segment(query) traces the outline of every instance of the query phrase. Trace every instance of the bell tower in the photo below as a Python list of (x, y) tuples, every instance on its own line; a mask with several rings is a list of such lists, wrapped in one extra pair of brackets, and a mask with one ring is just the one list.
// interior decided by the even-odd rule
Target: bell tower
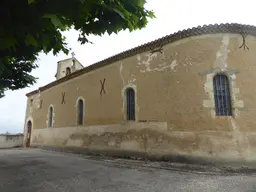
[(84, 68), (82, 64), (75, 58), (75, 53), (73, 52), (71, 53), (72, 57), (69, 58), (64, 60), (58, 61), (57, 70), (56, 76), (55, 74), (56, 80), (57, 80), (66, 76), (70, 75), (70, 74), (75, 72), (76, 71), (81, 69)]

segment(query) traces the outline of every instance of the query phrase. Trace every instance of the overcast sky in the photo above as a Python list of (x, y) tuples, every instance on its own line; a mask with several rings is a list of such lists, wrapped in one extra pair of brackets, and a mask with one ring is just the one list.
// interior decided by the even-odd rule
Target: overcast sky
[[(65, 33), (69, 47), (75, 52), (75, 57), (85, 66), (86, 66), (123, 51), (175, 32), (186, 28), (195, 27), (199, 25), (232, 22), (244, 24), (256, 25), (255, 7), (252, 0), (178, 0), (174, 1), (170, 0), (147, 0), (147, 8), (154, 11), (157, 18), (150, 20), (148, 26), (140, 31), (137, 31), (130, 33), (126, 31), (111, 35), (112, 36), (106, 35), (100, 37), (96, 36), (89, 37), (94, 44), (81, 45), (77, 42), (78, 34), (76, 31), (70, 31)], [(7, 131), (11, 133), (16, 133), (23, 132), (25, 116), (26, 98), (25, 94), (39, 87), (49, 83), (55, 80), (54, 74), (56, 73), (57, 61), (71, 57), (61, 53), (57, 56), (41, 54), (39, 58), (39, 68), (35, 70), (31, 73), (40, 79), (38, 81), (34, 86), (20, 90), (11, 92), (12, 91), (6, 92), (6, 97), (0, 100), (0, 133), (4, 133)]]

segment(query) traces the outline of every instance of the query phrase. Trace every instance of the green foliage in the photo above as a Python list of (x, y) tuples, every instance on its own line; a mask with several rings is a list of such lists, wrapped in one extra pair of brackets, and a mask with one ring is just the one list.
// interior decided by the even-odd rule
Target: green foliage
[(0, 98), (4, 96), (4, 91), (9, 90), (14, 90), (26, 87), (35, 83), (36, 78), (28, 74), (37, 67), (36, 62), (37, 57), (40, 52), (48, 53), (53, 51), (54, 56), (61, 51), (68, 54), (69, 50), (65, 38), (61, 32), (68, 30), (73, 26), (79, 33), (78, 41), (82, 44), (90, 42), (87, 37), (90, 35), (101, 35), (107, 32), (108, 34), (117, 33), (128, 28), (131, 31), (143, 28), (147, 25), (148, 19), (154, 17), (153, 11), (149, 11), (144, 8), (146, 0), (0, 0), (1, 13), (0, 22), (1, 23), (0, 34)]

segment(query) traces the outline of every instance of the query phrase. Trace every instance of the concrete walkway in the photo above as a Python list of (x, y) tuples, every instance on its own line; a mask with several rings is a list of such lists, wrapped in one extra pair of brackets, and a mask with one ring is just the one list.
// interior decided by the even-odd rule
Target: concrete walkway
[(187, 166), (176, 164), (172, 164), (157, 162), (146, 162), (129, 160), (94, 157), (46, 151), (35, 149), (13, 149), (11, 150), (0, 150), (0, 192), (92, 192), (120, 192), (170, 192), (174, 191), (189, 192), (199, 192), (204, 191), (208, 192), (215, 191), (220, 192), (224, 191), (231, 192), (256, 192), (256, 174), (247, 172), (231, 172), (216, 168), (193, 166)]

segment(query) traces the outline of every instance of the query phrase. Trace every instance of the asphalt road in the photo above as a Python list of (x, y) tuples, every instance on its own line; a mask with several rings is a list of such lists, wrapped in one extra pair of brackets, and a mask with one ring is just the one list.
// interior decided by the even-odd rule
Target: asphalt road
[(0, 192), (94, 192), (174, 192), (178, 191), (187, 192), (197, 192), (204, 191), (208, 192), (215, 191), (220, 192), (224, 191), (231, 192), (256, 192), (256, 174), (230, 173), (223, 172), (217, 169), (209, 169), (205, 168), (200, 169), (181, 166), (172, 166), (165, 163), (153, 162), (145, 162), (129, 160), (94, 157), (39, 150), (40, 149), (13, 149), (11, 150), (0, 150)]

